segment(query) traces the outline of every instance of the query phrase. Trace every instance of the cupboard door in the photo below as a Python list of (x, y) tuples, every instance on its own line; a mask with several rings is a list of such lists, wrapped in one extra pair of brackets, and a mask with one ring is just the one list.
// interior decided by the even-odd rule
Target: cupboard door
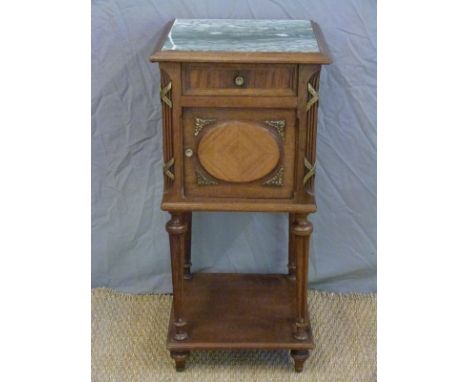
[(238, 109), (190, 108), (184, 110), (183, 116), (184, 140), (184, 188), (186, 197), (271, 198), (289, 198), (293, 197), (294, 181), (294, 156), (296, 141), (295, 110)]

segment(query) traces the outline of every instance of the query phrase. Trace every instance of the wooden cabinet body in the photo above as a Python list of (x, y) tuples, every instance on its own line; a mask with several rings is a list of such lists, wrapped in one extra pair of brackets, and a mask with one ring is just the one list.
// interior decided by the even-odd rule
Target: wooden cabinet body
[[(309, 26), (317, 45), (312, 51), (279, 52), (230, 50), (220, 51), (205, 50), (163, 49), (169, 43), (177, 44), (175, 24), (161, 42), (151, 60), (159, 63), (161, 76), (161, 95), (163, 114), (163, 156), (164, 190), (162, 209), (171, 212), (171, 219), (167, 225), (170, 241), (174, 299), (167, 345), (179, 371), (183, 368), (190, 350), (230, 349), (290, 349), (297, 371), (301, 371), (313, 343), (307, 308), (307, 281), (309, 240), (313, 229), (306, 216), (316, 210), (314, 191), (319, 83), (321, 65), (330, 63), (320, 30), (316, 24), (310, 22)], [(289, 213), (290, 236), (288, 268), (284, 274), (272, 275), (211, 274), (192, 274), (190, 270), (191, 248), (191, 215), (193, 211), (249, 211)], [(275, 31), (279, 22), (272, 22)], [(281, 37), (289, 34), (275, 33)]]

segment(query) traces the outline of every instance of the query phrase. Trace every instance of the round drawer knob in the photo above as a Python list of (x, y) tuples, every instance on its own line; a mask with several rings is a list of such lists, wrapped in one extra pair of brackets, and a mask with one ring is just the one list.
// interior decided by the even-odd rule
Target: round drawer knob
[(186, 149), (185, 150), (185, 156), (189, 158), (193, 156), (193, 150), (188, 148)]
[(245, 81), (244, 82), (244, 77), (239, 75), (235, 77), (234, 82), (236, 86), (240, 86), (239, 87), (244, 85)]

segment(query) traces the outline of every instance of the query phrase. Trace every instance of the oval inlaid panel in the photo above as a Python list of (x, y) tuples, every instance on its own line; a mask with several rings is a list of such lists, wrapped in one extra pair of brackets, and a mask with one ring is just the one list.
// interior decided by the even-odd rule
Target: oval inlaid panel
[(219, 124), (206, 133), (200, 140), (198, 148), (198, 158), (205, 170), (214, 177), (229, 182), (242, 183), (257, 180), (265, 176), (275, 168), (280, 158), (280, 148), (274, 136), (265, 128), (258, 124), (238, 121), (226, 121)]

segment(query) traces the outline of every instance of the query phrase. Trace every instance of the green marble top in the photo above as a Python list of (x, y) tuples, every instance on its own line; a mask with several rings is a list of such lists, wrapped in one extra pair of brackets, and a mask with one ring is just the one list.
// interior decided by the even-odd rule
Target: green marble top
[(233, 52), (300, 52), (311, 53), (320, 52), (315, 34), (309, 20), (247, 20), (225, 19), (176, 19), (160, 51), (204, 51)]

